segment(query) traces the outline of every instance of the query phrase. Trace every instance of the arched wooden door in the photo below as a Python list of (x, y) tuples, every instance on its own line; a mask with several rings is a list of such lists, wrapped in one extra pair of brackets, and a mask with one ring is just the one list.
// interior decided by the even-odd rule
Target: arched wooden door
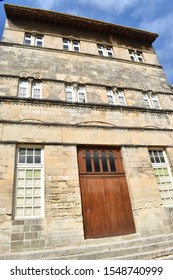
[(121, 157), (121, 152), (119, 148), (89, 147), (78, 147), (78, 159), (80, 178), (80, 184), (83, 216), (84, 230), (85, 238), (97, 238), (135, 233), (135, 227), (131, 205), (126, 179)]

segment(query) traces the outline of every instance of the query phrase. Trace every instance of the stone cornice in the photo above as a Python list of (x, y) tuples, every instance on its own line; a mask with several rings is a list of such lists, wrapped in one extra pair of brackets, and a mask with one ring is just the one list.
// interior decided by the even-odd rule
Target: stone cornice
[(85, 125), (73, 124), (69, 124), (65, 123), (65, 124), (56, 122), (52, 123), (50, 122), (46, 122), (26, 121), (26, 122), (7, 120), (1, 120), (0, 123), (0, 125), (15, 126), (25, 127), (26, 126), (41, 128), (45, 128), (43, 127), (50, 128), (64, 128), (75, 130), (75, 129), (84, 130), (104, 130), (111, 131), (113, 130), (122, 132), (125, 131), (135, 131), (140, 133), (145, 132), (165, 133), (165, 132), (169, 133), (173, 133), (173, 128), (167, 128), (151, 127), (143, 126), (145, 127), (133, 126), (119, 126), (115, 125), (111, 126), (101, 125), (103, 126), (97, 125)]
[[(22, 144), (31, 145), (35, 145), (52, 146), (73, 146), (78, 147), (76, 146), (81, 146), (79, 143), (75, 142), (67, 143), (69, 142), (54, 142), (46, 141), (48, 142), (43, 142), (39, 143), (35, 142), (36, 143), (30, 142), (22, 142)], [(139, 148), (148, 148), (146, 149), (153, 147), (151, 148), (158, 147), (163, 148), (163, 145), (157, 145), (139, 144), (116, 144), (112, 145), (112, 144), (108, 146), (110, 147), (111, 146), (115, 147), (116, 146), (122, 148), (134, 149)], [(4, 141), (0, 141), (0, 144), (5, 145), (21, 145), (21, 142), (17, 141), (6, 141), (2, 140)], [(167, 144), (169, 145), (164, 146), (164, 148), (173, 148), (173, 145)], [(82, 146), (84, 146), (87, 144), (82, 144)], [(92, 146), (91, 143), (89, 146)], [(102, 143), (101, 146), (103, 145)], [(88, 146), (88, 144), (86, 145)]]
[(173, 110), (169, 109), (163, 110), (165, 109), (144, 108), (143, 107), (131, 106), (111, 105), (107, 104), (87, 103), (69, 102), (57, 100), (46, 99), (42, 99), (24, 98), (4, 96), (0, 96), (0, 104), (6, 103), (19, 105), (32, 106), (53, 107), (58, 107), (71, 109), (84, 110), (108, 111), (117, 112), (115, 111), (120, 111), (124, 113), (130, 112), (134, 112), (146, 114), (155, 114), (159, 115), (172, 114)]

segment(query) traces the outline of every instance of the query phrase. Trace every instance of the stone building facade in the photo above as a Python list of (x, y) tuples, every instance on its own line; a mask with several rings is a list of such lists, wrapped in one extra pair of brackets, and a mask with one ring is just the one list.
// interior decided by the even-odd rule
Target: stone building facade
[(173, 217), (173, 94), (152, 45), (157, 37), (154, 33), (90, 19), (49, 11), (5, 4), (5, 9), (7, 18), (0, 47), (0, 209), (0, 253), (29, 250), (33, 249), (84, 244), (93, 239), (117, 236), (117, 240), (125, 235), (129, 236), (137, 234), (142, 237), (162, 233), (172, 233)]

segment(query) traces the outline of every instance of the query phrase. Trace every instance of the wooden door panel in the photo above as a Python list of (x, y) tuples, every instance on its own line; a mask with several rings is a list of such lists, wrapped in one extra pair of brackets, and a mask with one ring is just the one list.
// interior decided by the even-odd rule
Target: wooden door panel
[(109, 179), (109, 183), (108, 181), (106, 185), (105, 192), (106, 199), (108, 206), (108, 211), (107, 215), (109, 216), (109, 228), (110, 228), (113, 235), (121, 235), (125, 234), (134, 233), (135, 231), (135, 227), (134, 223), (132, 210), (131, 206), (130, 199), (126, 182), (126, 178), (122, 176), (118, 177)]
[(80, 181), (81, 186), (82, 206), (83, 212), (84, 226), (85, 238), (90, 238), (107, 236), (109, 228), (107, 217), (107, 210), (105, 206), (106, 204), (104, 188), (104, 183), (103, 179), (98, 181), (97, 177), (92, 179), (85, 178), (81, 178)]

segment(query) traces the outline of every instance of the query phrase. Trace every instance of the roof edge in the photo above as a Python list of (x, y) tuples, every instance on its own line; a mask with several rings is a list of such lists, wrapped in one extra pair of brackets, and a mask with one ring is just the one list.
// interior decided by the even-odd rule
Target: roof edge
[(46, 18), (49, 19), (49, 22), (55, 22), (55, 20), (68, 21), (73, 21), (73, 25), (75, 25), (75, 23), (85, 23), (85, 27), (87, 28), (87, 25), (91, 25), (92, 24), (96, 31), (97, 28), (104, 31), (109, 30), (110, 33), (122, 32), (126, 32), (128, 31), (132, 34), (136, 34), (137, 38), (140, 34), (139, 39), (142, 39), (142, 36), (144, 36), (146, 41), (153, 43), (156, 39), (158, 36), (158, 34), (148, 31), (132, 27), (121, 25), (103, 21), (90, 18), (73, 15), (72, 14), (62, 13), (56, 11), (30, 7), (11, 4), (4, 4), (4, 8), (6, 13), (7, 18), (12, 18), (16, 17), (20, 15), (20, 18), (27, 19), (32, 15), (32, 19), (38, 21), (38, 15), (40, 19)]

